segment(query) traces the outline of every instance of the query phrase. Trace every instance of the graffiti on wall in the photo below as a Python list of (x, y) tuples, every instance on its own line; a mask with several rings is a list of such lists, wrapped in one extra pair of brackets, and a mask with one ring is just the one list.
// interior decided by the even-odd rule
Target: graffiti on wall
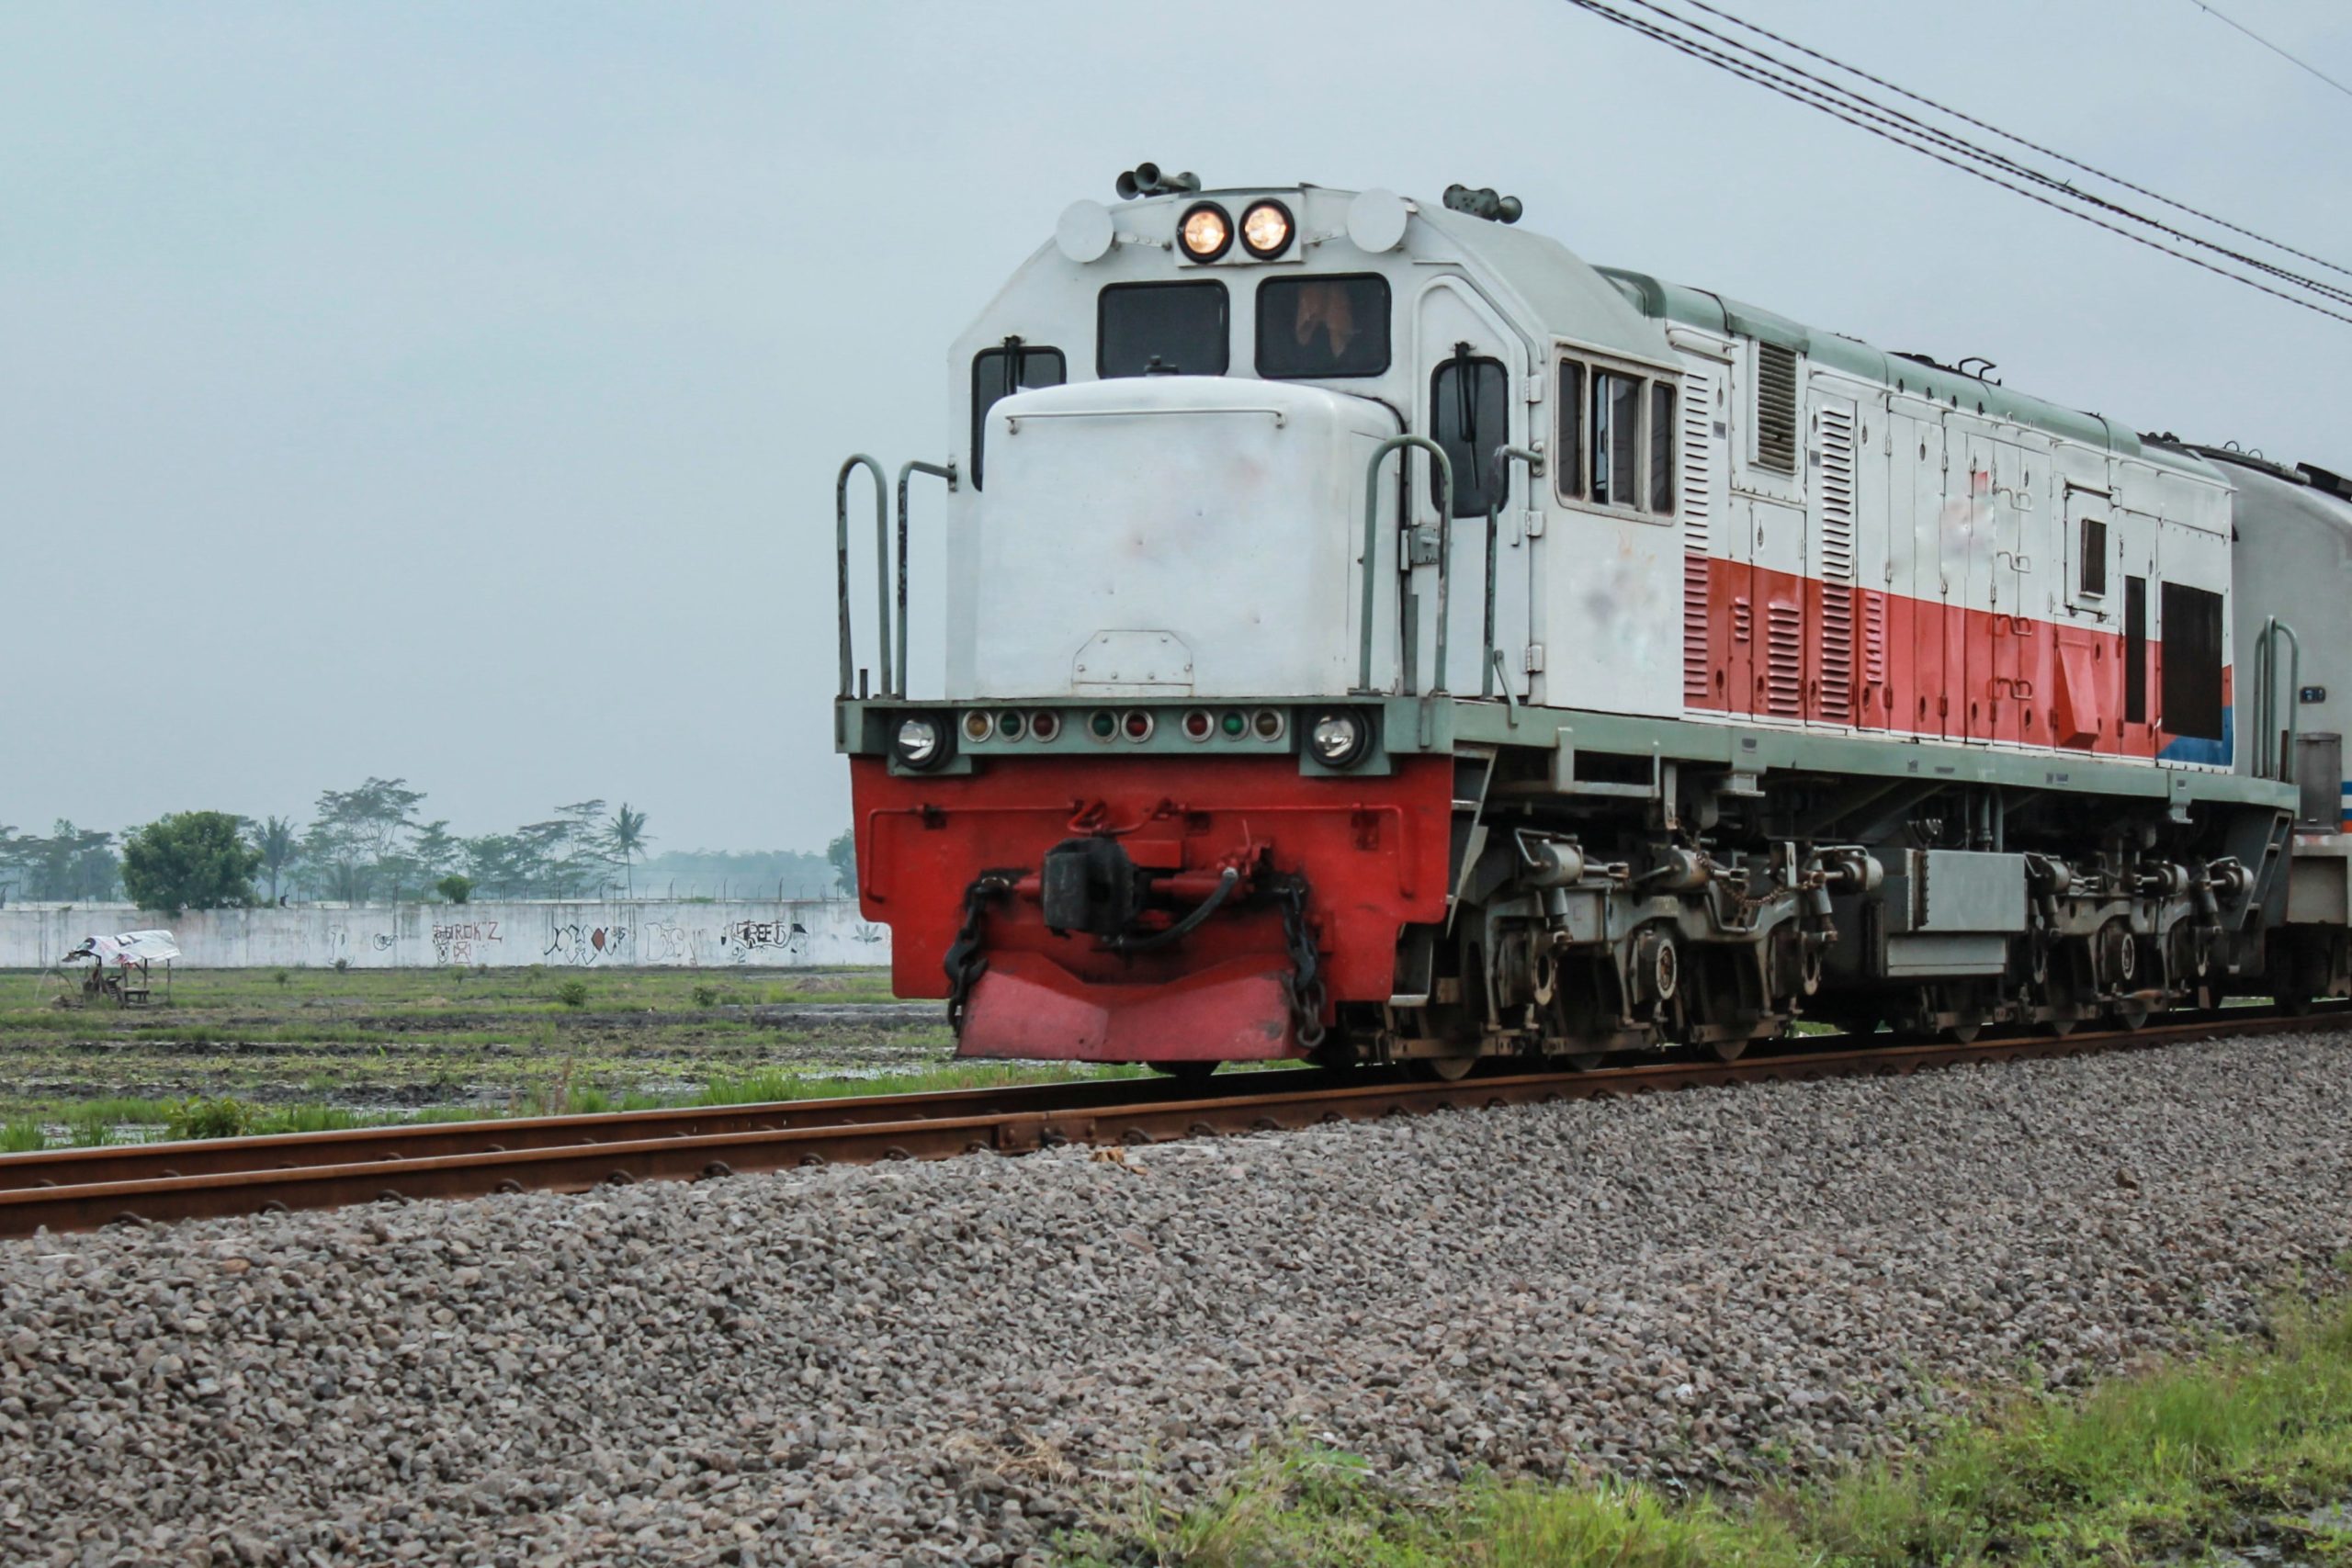
[(720, 930), (719, 947), (737, 964), (748, 964), (758, 959), (789, 957), (806, 950), (808, 932), (798, 920), (764, 920), (742, 919), (729, 923)]
[(629, 929), (620, 925), (587, 925), (570, 923), (554, 925), (542, 956), (557, 963), (587, 967), (601, 963), (617, 962), (631, 935)]
[[(341, 905), (191, 911), (174, 924), (189, 967), (291, 967), (504, 966), (765, 968), (886, 964), (892, 945), (888, 928), (862, 919), (853, 901), (815, 899), (758, 902), (645, 901), (636, 904), (558, 904), (476, 900), (469, 903), (346, 908)], [(0, 910), (0, 969), (40, 966), (59, 952), (61, 928), (77, 942), (92, 914), (16, 908)], [(128, 925), (137, 917), (126, 909), (119, 919)]]
[(704, 933), (694, 928), (685, 927), (670, 920), (658, 920), (639, 931), (639, 961), (647, 964), (696, 965), (699, 944)]
[(503, 942), (497, 920), (479, 920), (450, 924), (434, 924), (431, 935), (436, 964), (466, 964), (482, 961), (477, 955), (480, 950)]

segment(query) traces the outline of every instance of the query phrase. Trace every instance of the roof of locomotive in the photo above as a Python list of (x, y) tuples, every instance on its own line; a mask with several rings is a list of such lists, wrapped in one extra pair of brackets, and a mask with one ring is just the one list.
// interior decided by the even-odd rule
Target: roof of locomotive
[[(1991, 383), (1977, 377), (1800, 323), (1769, 310), (1640, 272), (1589, 264), (1552, 235), (1452, 210), (1442, 202), (1415, 199), (1408, 204), (1415, 219), (1402, 247), (1419, 260), (1469, 259), (1531, 321), (1590, 347), (1660, 363), (1674, 360), (1665, 328), (1676, 323), (1726, 335), (1747, 335), (1794, 350), (1818, 364), (1879, 385), (1979, 412), (2226, 485), (2228, 477), (2198, 453), (2159, 442), (2143, 444), (2136, 433), (2097, 413), (2079, 411)], [(1113, 209), (1123, 225), (1148, 231), (1154, 244), (1171, 245), (1178, 215), (1204, 197), (1242, 202), (1259, 195), (1297, 199), (1302, 230), (1343, 238), (1346, 208), (1361, 192), (1300, 183), (1159, 192)]]
[(2036, 428), (2059, 436), (2179, 468), (2224, 482), (2219, 471), (2192, 452), (2143, 443), (2136, 433), (2097, 413), (2079, 411), (2013, 390), (1955, 369), (1882, 349), (1852, 338), (1804, 325), (1772, 312), (1714, 294), (1623, 268), (1597, 268), (1648, 317), (1720, 333), (1747, 335), (1787, 348), (1860, 378)]

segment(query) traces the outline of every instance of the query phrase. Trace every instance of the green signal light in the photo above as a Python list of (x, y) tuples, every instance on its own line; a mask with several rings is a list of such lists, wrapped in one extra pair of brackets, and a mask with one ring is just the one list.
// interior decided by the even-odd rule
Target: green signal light
[(1247, 727), (1247, 721), (1242, 714), (1229, 711), (1222, 716), (1221, 728), (1226, 735), (1238, 738), (1244, 734)]
[(1105, 739), (1111, 738), (1116, 730), (1116, 721), (1114, 716), (1106, 711), (1097, 711), (1090, 717), (1090, 728), (1096, 737)]

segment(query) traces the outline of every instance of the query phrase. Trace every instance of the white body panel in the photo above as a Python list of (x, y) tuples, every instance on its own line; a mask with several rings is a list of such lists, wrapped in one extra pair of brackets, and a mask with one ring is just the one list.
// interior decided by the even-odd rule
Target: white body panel
[[(1356, 681), (1363, 477), (1369, 456), (1396, 423), (1379, 405), (1305, 385), (1201, 377), (1147, 377), (1022, 391), (989, 410), (987, 503), (951, 538), (949, 570), (982, 605), (1008, 605), (1013, 613), (979, 615), (963, 660), (951, 658), (949, 694), (959, 699), (1058, 695), (1224, 697), (1344, 694)], [(1374, 640), (1383, 653), (1394, 643), (1393, 622)], [(1374, 671), (1383, 684), (1393, 675), (1393, 655)]]

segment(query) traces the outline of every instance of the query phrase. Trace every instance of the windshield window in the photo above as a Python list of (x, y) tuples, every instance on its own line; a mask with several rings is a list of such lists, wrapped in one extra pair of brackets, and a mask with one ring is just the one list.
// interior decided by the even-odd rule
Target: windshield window
[(1261, 283), (1257, 293), (1256, 367), (1261, 376), (1272, 378), (1377, 377), (1388, 369), (1390, 359), (1390, 292), (1385, 279), (1376, 275), (1275, 278)]
[[(1445, 450), (1452, 465), (1454, 517), (1482, 516), (1488, 508), (1487, 486), (1494, 448), (1510, 440), (1506, 368), (1497, 359), (1459, 355), (1441, 364), (1432, 379), (1432, 438)], [(1432, 463), (1430, 482), (1432, 505), (1438, 503), (1439, 479)]]
[(1228, 367), (1230, 333), (1227, 296), (1223, 283), (1213, 281), (1107, 285), (1099, 295), (1097, 374), (1103, 378), (1165, 373), (1223, 375)]
[(1060, 349), (1025, 345), (1017, 338), (1009, 338), (1003, 346), (982, 350), (973, 361), (971, 479), (976, 489), (982, 487), (984, 449), (987, 414), (994, 402), (1018, 389), (1061, 386), (1065, 379), (1065, 360)]

